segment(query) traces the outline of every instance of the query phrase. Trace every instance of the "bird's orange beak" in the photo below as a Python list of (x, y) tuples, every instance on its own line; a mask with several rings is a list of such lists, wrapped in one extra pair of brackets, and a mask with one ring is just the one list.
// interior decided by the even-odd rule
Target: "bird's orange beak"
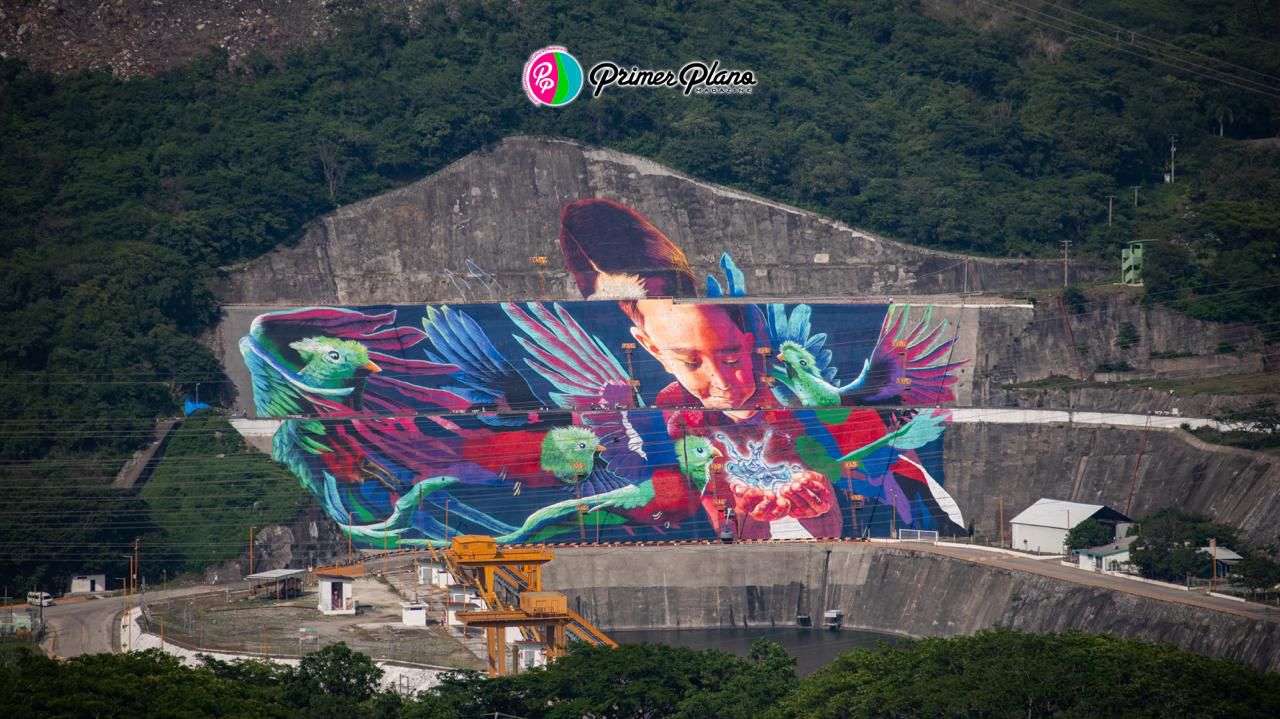
[(377, 373), (382, 371), (380, 367), (372, 361), (367, 361), (361, 368), (367, 370), (372, 373)]
[(711, 453), (713, 457), (724, 457), (723, 453), (717, 448), (713, 445), (711, 448)]
[(786, 360), (784, 353), (780, 352), (777, 356), (778, 361), (781, 362), (785, 362)]
[(602, 445), (598, 444), (595, 448), (596, 453), (601, 453), (605, 451), (607, 449)]

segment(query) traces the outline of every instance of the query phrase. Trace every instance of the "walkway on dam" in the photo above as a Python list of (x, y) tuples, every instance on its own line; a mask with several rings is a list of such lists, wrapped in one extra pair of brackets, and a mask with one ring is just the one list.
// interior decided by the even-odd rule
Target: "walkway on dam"
[[(1206, 426), (1220, 430), (1226, 429), (1222, 424), (1211, 419), (1171, 415), (1062, 410), (981, 407), (973, 408), (950, 408), (953, 423), (1046, 424), (1070, 425), (1075, 424), (1175, 430), (1185, 424), (1194, 427)], [(231, 423), (249, 443), (269, 452), (271, 439), (283, 419), (266, 419), (232, 418)], [(902, 409), (896, 406), (887, 409)]]
[(1036, 574), (1055, 579), (1098, 588), (1126, 593), (1147, 598), (1221, 612), (1259, 621), (1280, 622), (1280, 608), (1216, 597), (1195, 591), (1185, 591), (1177, 587), (1150, 583), (1063, 565), (1058, 558), (1033, 558), (1006, 551), (951, 544), (934, 544), (909, 542), (885, 542), (890, 546), (914, 550), (972, 562), (984, 566)]

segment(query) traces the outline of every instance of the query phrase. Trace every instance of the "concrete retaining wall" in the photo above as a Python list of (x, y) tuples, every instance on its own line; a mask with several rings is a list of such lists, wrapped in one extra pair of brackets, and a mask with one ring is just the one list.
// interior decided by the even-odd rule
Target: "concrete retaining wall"
[(1041, 497), (1109, 505), (1138, 518), (1169, 505), (1208, 515), (1239, 528), (1246, 543), (1257, 546), (1276, 542), (1280, 535), (1280, 459), (1266, 454), (1206, 444), (1180, 430), (1149, 430), (1090, 425), (1008, 425), (992, 423), (956, 423), (945, 434), (946, 487), (978, 532), (992, 538), (998, 535), (999, 500), (1003, 497), (1005, 522)]
[[(465, 297), (443, 270), (464, 271), (465, 260), (472, 259), (500, 283), (499, 297), (574, 297), (557, 242), (562, 206), (591, 196), (617, 199), (636, 209), (682, 248), (699, 277), (716, 270), (721, 253), (729, 250), (745, 272), (750, 292), (761, 296), (919, 294), (1048, 287), (1060, 284), (1061, 264), (1053, 261), (970, 258), (890, 241), (819, 216), (741, 192), (695, 180), (643, 158), (563, 140), (517, 136), (471, 154), (431, 176), (403, 188), (337, 210), (310, 224), (298, 242), (231, 271), (218, 288), (225, 303), (360, 304), (490, 299), (483, 288)], [(1094, 279), (1111, 270), (1080, 265), (1074, 279)], [(550, 258), (543, 271), (529, 260), (536, 255)]]
[(545, 568), (544, 583), (568, 595), (572, 604), (591, 621), (609, 629), (794, 625), (797, 613), (808, 614), (818, 622), (824, 609), (844, 610), (847, 627), (918, 636), (953, 636), (998, 626), (1039, 633), (1074, 629), (1167, 642), (1197, 653), (1234, 658), (1270, 672), (1280, 670), (1280, 624), (1260, 621), (894, 547), (871, 544), (814, 544), (781, 545), (557, 549), (557, 558)]

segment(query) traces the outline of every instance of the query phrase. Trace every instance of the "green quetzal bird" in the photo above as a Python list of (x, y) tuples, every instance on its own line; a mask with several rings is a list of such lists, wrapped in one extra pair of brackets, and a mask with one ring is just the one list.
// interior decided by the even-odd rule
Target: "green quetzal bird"
[(548, 431), (542, 442), (540, 458), (540, 466), (582, 497), (596, 495), (628, 486), (630, 482), (609, 469), (608, 462), (601, 457), (605, 449), (594, 432), (584, 427), (577, 426), (555, 427)]
[[(411, 417), (421, 405), (459, 411), (470, 406), (465, 398), (415, 382), (420, 377), (455, 372), (455, 366), (396, 356), (427, 337), (415, 328), (392, 328), (396, 312), (367, 313), (339, 308), (315, 307), (269, 313), (255, 319), (248, 334), (240, 340), (241, 353), (250, 372), (257, 417), (283, 419), (273, 438), (273, 457), (287, 466), (320, 502), (329, 516), (357, 538), (370, 534), (369, 527), (389, 522), (404, 498), (412, 494), (416, 500), (460, 480), (425, 461), (424, 449), (430, 442)], [(472, 514), (470, 508), (455, 502), (454, 513), (460, 516)], [(494, 530), (510, 528), (494, 521)], [(418, 531), (435, 530), (418, 524)]]
[[(871, 356), (865, 359), (857, 377), (846, 383), (836, 381), (836, 369), (831, 366), (831, 351), (824, 348), (826, 334), (811, 334), (808, 305), (800, 305), (788, 316), (784, 304), (769, 305), (768, 322), (771, 341), (776, 347), (778, 364), (769, 371), (782, 387), (774, 390), (786, 404), (817, 408), (856, 404), (873, 404), (894, 400), (907, 405), (937, 405), (955, 399), (950, 387), (958, 379), (953, 372), (966, 362), (952, 362), (950, 358), (956, 337), (944, 338), (948, 322), (931, 323), (932, 307), (926, 309), (917, 323), (908, 326), (909, 305), (890, 305)], [(788, 392), (796, 401), (786, 403)]]
[[(722, 455), (708, 438), (690, 435), (677, 440), (674, 447), (677, 467), (665, 466), (656, 468), (651, 478), (637, 484), (630, 484), (586, 498), (573, 498), (549, 505), (536, 511), (514, 532), (496, 538), (502, 542), (524, 541), (536, 532), (535, 540), (547, 538), (571, 529), (558, 523), (581, 512), (580, 506), (586, 508), (585, 514), (602, 513), (589, 521), (593, 525), (636, 524), (650, 526), (683, 521), (705, 506), (709, 512), (714, 511), (709, 498), (705, 496), (713, 460)], [(581, 446), (583, 437), (571, 449), (575, 463), (587, 449)], [(562, 450), (552, 449), (553, 463), (563, 462)]]

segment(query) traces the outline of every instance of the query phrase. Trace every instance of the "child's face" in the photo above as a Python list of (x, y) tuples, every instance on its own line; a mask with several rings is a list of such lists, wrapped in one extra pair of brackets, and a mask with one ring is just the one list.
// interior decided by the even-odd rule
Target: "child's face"
[(637, 310), (644, 318), (643, 324), (632, 329), (633, 336), (651, 354), (705, 407), (715, 409), (743, 408), (756, 391), (752, 359), (754, 336), (738, 329), (724, 308), (711, 305), (675, 304), (668, 300), (639, 300)]

